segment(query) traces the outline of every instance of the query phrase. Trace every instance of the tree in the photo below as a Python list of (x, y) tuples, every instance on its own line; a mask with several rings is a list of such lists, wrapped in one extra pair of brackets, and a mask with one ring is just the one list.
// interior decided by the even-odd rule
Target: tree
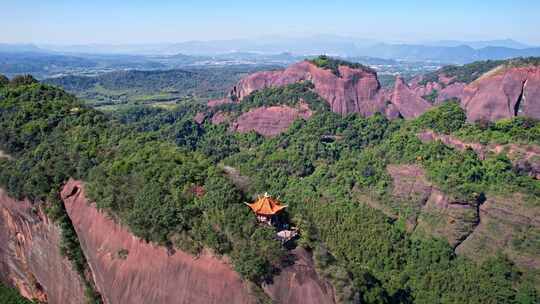
[(0, 88), (5, 86), (9, 84), (9, 79), (4, 75), (0, 74)]
[(25, 85), (29, 85), (34, 84), (39, 82), (31, 75), (18, 75), (11, 79), (10, 83), (9, 84), (14, 87)]

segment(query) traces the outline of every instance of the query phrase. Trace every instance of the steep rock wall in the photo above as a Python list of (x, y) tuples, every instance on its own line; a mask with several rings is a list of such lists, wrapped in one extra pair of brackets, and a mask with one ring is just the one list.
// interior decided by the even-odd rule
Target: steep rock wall
[(532, 66), (528, 67), (508, 67), (502, 66), (489, 72), (470, 84), (452, 82), (452, 78), (440, 74), (438, 82), (431, 82), (420, 85), (421, 78), (415, 78), (408, 85), (401, 77), (397, 77), (394, 87), (386, 90), (381, 89), (375, 73), (359, 69), (354, 69), (344, 66), (339, 66), (340, 76), (334, 75), (332, 71), (319, 68), (306, 61), (292, 65), (285, 70), (255, 73), (241, 80), (232, 90), (232, 94), (238, 97), (239, 101), (254, 91), (269, 87), (282, 86), (304, 80), (309, 80), (314, 83), (316, 92), (330, 104), (332, 111), (345, 115), (351, 113), (359, 113), (366, 117), (380, 111), (390, 118), (395, 118), (401, 116), (405, 118), (415, 118), (433, 106), (423, 97), (437, 90), (436, 104), (452, 98), (460, 99), (469, 121), (485, 120), (494, 121), (520, 115), (540, 119), (540, 68)]
[(427, 180), (425, 171), (420, 167), (416, 165), (389, 165), (387, 169), (393, 181), (393, 196), (397, 198), (413, 210), (413, 214), (408, 220), (409, 230), (417, 234), (430, 235), (446, 239), (454, 247), (460, 244), (474, 229), (479, 221), (477, 205), (473, 203), (459, 201), (454, 199), (439, 189)]
[(79, 275), (73, 270), (70, 262), (60, 254), (60, 229), (46, 217), (39, 206), (31, 204), (28, 200), (18, 201), (11, 198), (0, 188), (0, 280), (11, 286), (16, 287), (24, 297), (33, 298), (53, 304), (72, 303), (86, 303), (83, 284)]
[[(302, 81), (311, 81), (314, 85), (314, 90), (328, 102), (332, 111), (344, 115), (356, 113), (366, 117), (380, 112), (391, 119), (402, 117), (408, 119), (417, 117), (435, 105), (453, 98), (459, 99), (469, 121), (487, 120), (491, 121), (518, 116), (525, 116), (540, 119), (540, 67), (501, 67), (489, 72), (470, 84), (455, 82), (453, 78), (441, 74), (436, 82), (421, 83), (422, 77), (417, 77), (407, 84), (401, 77), (397, 77), (394, 88), (382, 89), (375, 73), (365, 69), (356, 69), (340, 65), (338, 76), (331, 70), (320, 68), (307, 61), (301, 61), (283, 70), (258, 72), (241, 79), (233, 88), (230, 93), (231, 98), (210, 101), (207, 106), (211, 107), (225, 103), (238, 102), (255, 91), (270, 87), (278, 87)], [(265, 119), (265, 124), (269, 125), (275, 123), (281, 126), (270, 132), (280, 134), (285, 128), (286, 124), (269, 115), (261, 114), (264, 110), (256, 115), (248, 115), (249, 118), (259, 116)], [(222, 118), (223, 113), (217, 113), (213, 122), (225, 122)], [(433, 100), (428, 101), (426, 96), (431, 95), (435, 90), (437, 95)], [(240, 119), (235, 123), (242, 124)], [(252, 121), (246, 125), (254, 125)], [(200, 115), (197, 121), (202, 121)]]
[(231, 125), (231, 130), (243, 133), (254, 131), (264, 136), (270, 137), (275, 136), (283, 132), (298, 118), (307, 119), (312, 116), (312, 112), (306, 104), (301, 104), (297, 107), (281, 106), (262, 107), (253, 109), (239, 116)]
[(178, 251), (170, 256), (166, 248), (151, 244), (133, 236), (127, 229), (117, 224), (87, 201), (84, 195), (84, 190), (81, 182), (71, 180), (64, 187), (61, 194), (80, 241), (93, 273), (97, 288), (107, 303), (115, 304), (120, 303), (228, 303), (254, 303), (255, 299), (248, 291), (239, 276), (227, 264), (208, 254), (197, 257)]
[(468, 204), (454, 200), (427, 181), (424, 170), (416, 165), (392, 165), (387, 168), (393, 180), (393, 195), (404, 203), (409, 203), (420, 207), (416, 223), (412, 230), (417, 233), (445, 238), (454, 247), (457, 254), (461, 254), (480, 262), (502, 250), (515, 264), (523, 269), (540, 270), (540, 258), (538, 254), (538, 237), (540, 233), (540, 208), (538, 204), (527, 200), (519, 193), (510, 194), (506, 197), (492, 197), (488, 195), (487, 200), (479, 206)]
[(273, 278), (273, 283), (262, 286), (265, 291), (275, 303), (306, 303), (329, 304), (335, 303), (334, 292), (333, 287), (327, 281), (320, 279), (315, 270), (314, 264), (310, 254), (305, 250), (301, 248), (297, 248), (292, 253), (295, 260), (292, 265), (281, 270), (280, 274)]
[(488, 153), (499, 154), (504, 154), (510, 159), (514, 167), (519, 170), (526, 173), (531, 177), (536, 179), (540, 179), (540, 145), (534, 145), (504, 144), (506, 145), (494, 144), (485, 145), (478, 143), (470, 143), (459, 139), (451, 135), (439, 134), (431, 130), (427, 130), (418, 134), (419, 139), (424, 142), (439, 141), (448, 146), (458, 150), (463, 151), (469, 148), (476, 152), (480, 159), (485, 159)]
[(519, 194), (510, 194), (506, 197), (488, 197), (487, 201), (480, 206), (480, 222), (472, 234), (456, 248), (456, 252), (473, 258), (477, 260), (482, 260), (492, 255), (499, 250), (505, 254), (518, 266), (523, 269), (540, 271), (540, 257), (538, 253), (538, 238), (540, 235), (540, 207), (527, 201)]
[(374, 114), (376, 112), (384, 112), (386, 106), (384, 98), (381, 94), (380, 87), (376, 73), (371, 72), (363, 69), (355, 69), (345, 66), (339, 66), (339, 77), (330, 70), (320, 68), (307, 61), (303, 61), (290, 66), (286, 70), (261, 72), (250, 75), (242, 79), (232, 90), (231, 95), (235, 96), (239, 101), (254, 91), (269, 87), (277, 87), (307, 80), (313, 82), (316, 92), (328, 102), (332, 111), (344, 115), (351, 113), (361, 113), (366, 116)]
[(486, 120), (493, 121), (505, 118), (509, 118), (517, 116), (525, 116), (540, 119), (540, 68), (536, 67), (506, 68), (502, 67), (494, 70), (486, 74), (471, 84), (466, 86), (461, 97), (462, 105), (467, 113), (468, 121)]
[[(195, 257), (178, 250), (171, 254), (163, 247), (148, 243), (134, 236), (126, 229), (99, 211), (85, 198), (83, 183), (71, 179), (63, 188), (61, 195), (79, 238), (81, 244), (93, 273), (97, 288), (107, 303), (176, 303), (254, 303), (258, 300), (249, 292), (237, 273), (233, 271), (230, 265), (207, 253)], [(278, 276), (274, 277), (272, 284), (264, 286), (265, 293), (277, 303), (333, 303), (333, 290), (330, 284), (320, 279), (315, 272), (310, 255), (301, 249), (291, 253), (295, 261), (291, 266), (283, 268)]]

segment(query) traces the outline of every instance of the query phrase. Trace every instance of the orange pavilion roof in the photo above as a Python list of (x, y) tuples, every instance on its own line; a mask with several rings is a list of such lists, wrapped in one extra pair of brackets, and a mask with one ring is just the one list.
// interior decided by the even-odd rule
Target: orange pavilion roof
[(288, 206), (281, 205), (281, 203), (266, 193), (262, 196), (259, 196), (257, 200), (251, 204), (247, 204), (252, 210), (254, 212), (258, 215), (262, 215), (267, 216), (274, 215), (278, 213), (282, 210)]

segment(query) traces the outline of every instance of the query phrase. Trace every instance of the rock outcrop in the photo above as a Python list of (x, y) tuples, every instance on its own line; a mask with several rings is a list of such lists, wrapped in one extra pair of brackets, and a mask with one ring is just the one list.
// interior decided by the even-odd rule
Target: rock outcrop
[(472, 83), (466, 86), (461, 96), (462, 105), (466, 112), (469, 121), (485, 120), (494, 121), (505, 118), (509, 118), (517, 116), (525, 116), (533, 118), (540, 119), (540, 67), (523, 67), (509, 68), (502, 66), (487, 73)]
[(540, 146), (536, 145), (502, 144), (493, 144), (485, 145), (478, 143), (470, 143), (459, 139), (451, 135), (439, 134), (429, 129), (418, 134), (419, 139), (424, 142), (439, 141), (448, 146), (456, 149), (462, 151), (467, 149), (471, 149), (476, 152), (480, 159), (485, 159), (489, 153), (506, 155), (510, 160), (515, 168), (519, 171), (526, 173), (531, 177), (536, 179), (540, 179)]
[[(394, 88), (387, 90), (381, 89), (376, 73), (362, 69), (355, 69), (345, 66), (339, 66), (339, 77), (330, 70), (320, 68), (309, 62), (305, 61), (293, 65), (284, 70), (255, 73), (241, 80), (233, 89), (231, 93), (239, 101), (254, 91), (269, 87), (276, 87), (306, 80), (313, 81), (316, 92), (330, 104), (332, 111), (342, 114), (357, 113), (368, 116), (376, 112), (386, 113), (392, 119), (398, 114), (406, 118), (416, 117), (431, 107), (431, 103), (424, 98), (435, 90), (437, 94), (434, 102), (439, 103), (452, 98), (460, 99), (470, 121), (483, 119), (492, 121), (521, 115), (540, 119), (540, 67), (513, 67), (501, 66), (489, 72), (470, 84), (456, 82), (450, 77), (439, 75), (439, 81), (420, 84), (421, 77), (413, 79), (409, 85), (398, 75)], [(221, 100), (217, 103), (227, 102)]]
[(305, 250), (301, 248), (297, 248), (291, 253), (295, 260), (292, 265), (281, 270), (280, 274), (273, 278), (273, 283), (262, 287), (275, 303), (307, 303), (330, 304), (335, 303), (334, 292), (333, 287), (327, 281), (320, 279), (315, 270), (314, 263), (309, 253)]
[(61, 194), (67, 211), (72, 221), (93, 274), (97, 289), (102, 295), (106, 303), (116, 304), (123, 303), (229, 303), (255, 303), (256, 299), (250, 293), (236, 272), (226, 263), (207, 253), (195, 257), (180, 251), (170, 254), (167, 249), (144, 241), (133, 236), (129, 231), (95, 208), (84, 196), (84, 189), (81, 182), (71, 180), (64, 187)]
[[(397, 114), (402, 117), (407, 119), (411, 118), (415, 118), (419, 116), (433, 106), (421, 97), (424, 95), (419, 95), (418, 92), (410, 88), (401, 77), (397, 77), (394, 88), (391, 94), (391, 105), (397, 109)], [(395, 115), (387, 115), (391, 118)], [(387, 110), (392, 111), (392, 109), (390, 108)], [(391, 113), (387, 111), (388, 114)]]
[(409, 230), (417, 234), (429, 235), (444, 238), (454, 247), (461, 243), (474, 229), (478, 223), (479, 219), (478, 214), (478, 205), (474, 202), (464, 202), (454, 199), (433, 185), (426, 179), (425, 172), (422, 168), (416, 165), (390, 165), (387, 169), (393, 181), (393, 196), (397, 198), (405, 208), (413, 211), (407, 220)]
[(39, 205), (33, 204), (26, 200), (18, 201), (11, 198), (0, 188), (0, 281), (17, 288), (22, 295), (27, 298), (40, 300), (51, 304), (74, 303), (86, 303), (84, 291), (84, 285), (79, 274), (74, 271), (70, 261), (60, 254), (60, 229), (48, 219)]
[(536, 203), (528, 201), (520, 194), (512, 194), (507, 197), (488, 197), (487, 201), (480, 206), (480, 222), (471, 235), (456, 248), (456, 252), (478, 260), (482, 260), (492, 255), (499, 250), (509, 257), (515, 264), (523, 269), (540, 271), (540, 258), (538, 254), (538, 245), (540, 234), (540, 206)]
[[(196, 257), (178, 250), (172, 252), (163, 247), (146, 242), (134, 236), (124, 227), (118, 224), (101, 212), (85, 198), (83, 184), (78, 181), (70, 180), (63, 189), (61, 195), (93, 273), (97, 289), (102, 295), (106, 303), (234, 303), (254, 303), (258, 301), (230, 265), (207, 252)], [(291, 253), (295, 260), (292, 265), (283, 269), (278, 276), (274, 277), (272, 284), (264, 286), (265, 293), (277, 303), (333, 303), (333, 290), (329, 283), (319, 279), (314, 269), (311, 257), (304, 250), (296, 250)]]
[(303, 61), (290, 66), (285, 70), (261, 72), (250, 75), (241, 80), (232, 90), (231, 95), (240, 102), (245, 97), (255, 91), (270, 87), (278, 87), (302, 81), (310, 81), (314, 84), (316, 92), (329, 103), (332, 111), (344, 115), (351, 113), (361, 113), (364, 115), (370, 115), (376, 112), (384, 111), (385, 106), (384, 101), (379, 94), (380, 88), (376, 73), (365, 69), (354, 69), (347, 66), (339, 66), (339, 76), (330, 71), (332, 70), (320, 68), (307, 61)]
[[(467, 119), (472, 122), (481, 120), (492, 121), (519, 116), (523, 116), (540, 119), (540, 67), (536, 66), (511, 67), (503, 64), (483, 75), (469, 84), (457, 82), (453, 82), (453, 78), (448, 77), (443, 74), (439, 75), (439, 81), (420, 85), (421, 77), (413, 80), (411, 84), (411, 89), (415, 98), (420, 98), (430, 94), (433, 90), (437, 91), (436, 104), (451, 98), (458, 98), (467, 114)], [(410, 100), (415, 100), (411, 96)]]
[(461, 254), (480, 261), (492, 256), (499, 251), (503, 252), (517, 265), (523, 269), (540, 269), (540, 259), (538, 255), (538, 237), (540, 233), (540, 207), (537, 203), (529, 201), (522, 195), (518, 193), (511, 194), (507, 197), (492, 197), (488, 196), (486, 201), (479, 205), (456, 201), (426, 180), (425, 171), (417, 165), (390, 165), (387, 169), (393, 180), (393, 195), (408, 208), (417, 209), (414, 225), (409, 227), (414, 234), (435, 236), (445, 238), (455, 249), (456, 253)]
[[(332, 111), (344, 115), (355, 113), (365, 116), (381, 113), (392, 119), (402, 117), (408, 119), (417, 117), (435, 105), (450, 99), (459, 99), (469, 121), (487, 120), (491, 121), (518, 116), (525, 116), (540, 119), (540, 66), (510, 67), (502, 65), (469, 84), (461, 82), (456, 82), (454, 78), (442, 74), (438, 75), (438, 80), (424, 83), (421, 76), (413, 79), (409, 84), (398, 76), (393, 88), (382, 89), (374, 70), (362, 68), (354, 68), (344, 65), (339, 66), (337, 73), (329, 69), (321, 68), (308, 61), (301, 61), (283, 70), (258, 72), (242, 79), (232, 89), (229, 98), (210, 101), (207, 106), (214, 107), (227, 103), (240, 102), (247, 96), (255, 91), (271, 87), (279, 87), (303, 81), (311, 81), (314, 86), (314, 91), (327, 101)], [(265, 108), (259, 108), (249, 115), (240, 118), (235, 122), (236, 126), (242, 125), (242, 119), (253, 119), (259, 117), (265, 121), (261, 124), (269, 125), (275, 123), (279, 125), (274, 131), (264, 127), (266, 133), (278, 134), (285, 129), (286, 123), (275, 119)], [(213, 123), (234, 123), (223, 119), (224, 113), (217, 112), (212, 119)], [(254, 125), (251, 120), (247, 125)], [(201, 121), (201, 115), (196, 118)]]
[(262, 107), (253, 109), (239, 116), (231, 125), (231, 130), (242, 133), (254, 131), (264, 136), (270, 137), (275, 136), (283, 132), (298, 118), (307, 119), (311, 117), (312, 113), (307, 104), (301, 104), (297, 107), (281, 106)]

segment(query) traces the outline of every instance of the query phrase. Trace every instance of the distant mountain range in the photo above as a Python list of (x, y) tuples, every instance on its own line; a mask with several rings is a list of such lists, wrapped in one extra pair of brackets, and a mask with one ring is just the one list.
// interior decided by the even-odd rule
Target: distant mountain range
[(532, 46), (510, 39), (503, 39), (499, 40), (475, 41), (444, 40), (420, 43), (427, 46), (450, 47), (454, 47), (466, 45), (475, 49), (479, 49), (487, 47), (501, 47), (518, 49), (522, 49), (531, 48)]
[(30, 44), (18, 45), (0, 44), (0, 52), (50, 52), (62, 54), (117, 54), (159, 56), (168, 56), (178, 54), (196, 56), (214, 56), (226, 54), (235, 54), (237, 59), (245, 59), (255, 55), (273, 55), (286, 53), (292, 56), (304, 56), (324, 54), (346, 57), (366, 56), (387, 59), (411, 61), (430, 61), (442, 63), (462, 64), (480, 60), (506, 59), (516, 57), (540, 56), (540, 47), (533, 47), (510, 39), (483, 41), (462, 41), (450, 40), (430, 42), (424, 42), (420, 44), (382, 43), (374, 40), (330, 35), (319, 35), (305, 38), (292, 38), (266, 37), (258, 39), (245, 39), (202, 41), (191, 41), (178, 43), (160, 44), (120, 44), (116, 45), (108, 44), (68, 45), (34, 45)]
[(359, 54), (366, 56), (376, 56), (380, 58), (414, 61), (432, 61), (446, 63), (463, 64), (481, 60), (497, 60), (508, 59), (518, 57), (531, 57), (540, 56), (540, 48), (529, 48), (519, 49), (496, 46), (490, 46), (478, 49), (472, 47), (467, 45), (463, 45), (450, 47), (402, 44), (380, 44), (369, 47), (363, 48), (357, 50)]

